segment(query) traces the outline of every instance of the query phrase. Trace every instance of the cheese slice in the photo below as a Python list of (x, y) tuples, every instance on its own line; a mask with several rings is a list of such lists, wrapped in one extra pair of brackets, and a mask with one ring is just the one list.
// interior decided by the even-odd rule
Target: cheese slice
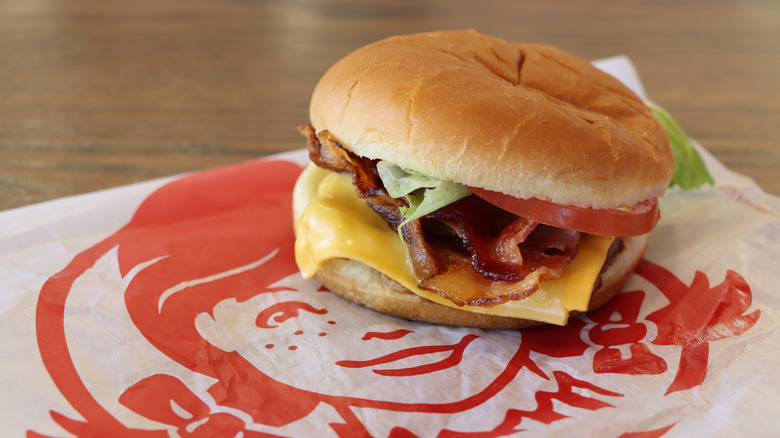
[(319, 185), (317, 197), (307, 205), (296, 222), (296, 238), (295, 249), (296, 261), (304, 278), (311, 278), (325, 260), (336, 258), (355, 260), (376, 269), (421, 297), (442, 305), (472, 312), (528, 319), (559, 325), (566, 325), (570, 311), (586, 311), (593, 286), (600, 271), (613, 238), (582, 234), (578, 254), (559, 279), (541, 282), (539, 290), (526, 298), (491, 306), (459, 306), (435, 293), (418, 288), (409, 260), (406, 244), (387, 226), (386, 222), (361, 199), (356, 196), (349, 175), (328, 172)]

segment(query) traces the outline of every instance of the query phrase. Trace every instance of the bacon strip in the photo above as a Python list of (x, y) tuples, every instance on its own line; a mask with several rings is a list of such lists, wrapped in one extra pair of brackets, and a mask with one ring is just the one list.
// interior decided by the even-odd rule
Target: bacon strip
[(433, 250), (424, 236), (420, 219), (413, 220), (405, 224), (402, 228), (402, 235), (409, 248), (409, 253), (413, 270), (416, 278), (427, 278), (435, 275), (440, 272), (439, 264), (434, 255)]
[(448, 299), (457, 305), (488, 306), (499, 304), (511, 300), (517, 300), (527, 297), (538, 290), (540, 281), (547, 276), (547, 268), (537, 269), (519, 281), (490, 281), (479, 275), (474, 271), (469, 269), (465, 263), (459, 265), (451, 265), (444, 271), (439, 274), (427, 278), (420, 282), (419, 287), (436, 293)]
[(522, 256), (517, 245), (523, 241), (533, 229), (537, 223), (514, 215), (490, 204), (478, 197), (470, 196), (428, 215), (427, 219), (440, 221), (448, 226), (464, 243), (466, 248), (471, 255), (471, 265), (479, 274), (488, 279), (509, 281), (520, 280), (522, 273)]
[[(540, 281), (558, 278), (576, 255), (580, 233), (575, 231), (562, 229), (540, 224), (501, 209), (476, 196), (468, 196), (435, 212), (407, 223), (400, 230), (408, 246), (412, 266), (421, 288), (435, 292), (458, 305), (488, 306), (512, 300), (522, 299), (538, 290)], [(357, 195), (365, 200), (395, 230), (404, 220), (399, 208), (409, 206), (405, 199), (394, 199), (388, 195), (376, 170), (376, 160), (356, 156), (344, 148), (325, 131), (316, 133), (310, 125), (298, 125), (298, 130), (308, 138), (308, 148), (311, 161), (321, 167), (337, 172), (351, 174)]]
[(427, 241), (432, 254), (417, 258), (435, 257), (438, 273), (429, 277), (421, 277), (420, 288), (435, 292), (459, 305), (486, 306), (523, 298), (537, 291), (541, 281), (559, 278), (576, 254), (580, 234), (575, 231), (560, 229), (537, 223), (501, 210), (478, 197), (468, 197), (423, 218), (425, 234), (415, 238)]
[(376, 169), (376, 160), (359, 157), (344, 149), (339, 143), (332, 139), (328, 131), (315, 132), (312, 126), (299, 124), (297, 128), (308, 140), (309, 157), (312, 162), (321, 167), (339, 173), (351, 173), (353, 184), (359, 197), (366, 200), (371, 207), (386, 220), (394, 231), (404, 219), (399, 209), (402, 206), (408, 206), (406, 200), (401, 198), (397, 199), (389, 196), (383, 185)]

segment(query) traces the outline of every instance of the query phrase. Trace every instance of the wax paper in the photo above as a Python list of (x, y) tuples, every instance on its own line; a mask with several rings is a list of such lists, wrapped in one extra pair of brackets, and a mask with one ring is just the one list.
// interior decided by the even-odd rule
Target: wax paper
[[(780, 200), (763, 192), (749, 179), (730, 172), (698, 145), (717, 184), (688, 192), (672, 189), (661, 200), (662, 216), (641, 264), (623, 292), (601, 309), (562, 326), (516, 331), (490, 331), (415, 323), (376, 313), (335, 297), (315, 280), (302, 280), (294, 263), (290, 192), (307, 158), (303, 150), (248, 162), (0, 212), (0, 421), (3, 437), (273, 437), (464, 437), (468, 436), (731, 437), (776, 436), (780, 401), (779, 311), (780, 307)], [(596, 62), (647, 98), (628, 58), (618, 57)]]

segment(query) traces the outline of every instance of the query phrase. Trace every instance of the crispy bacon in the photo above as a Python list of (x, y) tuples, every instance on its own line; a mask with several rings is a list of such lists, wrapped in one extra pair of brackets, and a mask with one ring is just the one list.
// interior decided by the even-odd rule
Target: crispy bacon
[(330, 136), (328, 131), (315, 132), (312, 126), (299, 124), (297, 128), (308, 140), (309, 157), (312, 162), (321, 167), (339, 173), (350, 173), (357, 194), (360, 198), (365, 199), (370, 206), (387, 221), (390, 227), (395, 230), (404, 219), (398, 207), (409, 206), (405, 199), (398, 199), (390, 197), (384, 188), (376, 168), (376, 160), (359, 157), (346, 150)]
[(473, 270), (469, 269), (467, 264), (451, 264), (447, 269), (440, 273), (422, 280), (419, 285), (420, 288), (432, 291), (448, 299), (457, 305), (484, 306), (489, 306), (502, 303), (511, 300), (517, 300), (527, 297), (538, 290), (540, 281), (547, 276), (547, 268), (542, 268), (534, 271), (522, 279), (515, 281), (492, 281), (484, 278)]
[(402, 235), (409, 248), (409, 253), (413, 270), (416, 278), (427, 278), (439, 273), (439, 264), (434, 255), (434, 252), (423, 234), (421, 220), (413, 220), (402, 226)]
[[(424, 260), (432, 257), (436, 260), (437, 274), (423, 278), (418, 287), (436, 292), (459, 305), (485, 306), (523, 298), (537, 291), (540, 281), (558, 278), (577, 253), (578, 232), (543, 225), (501, 210), (478, 197), (473, 196), (465, 198), (421, 219), (424, 233), (416, 238), (426, 240), (431, 254), (417, 255), (417, 259)], [(461, 286), (468, 283), (467, 289)]]
[[(577, 253), (579, 233), (537, 223), (499, 208), (476, 196), (468, 196), (435, 212), (407, 223), (401, 229), (402, 235), (408, 246), (412, 267), (422, 289), (430, 290), (459, 305), (488, 306), (512, 300), (522, 299), (538, 290), (540, 281), (558, 278)], [(395, 230), (404, 220), (399, 208), (409, 206), (405, 199), (394, 199), (388, 195), (376, 170), (376, 160), (356, 156), (333, 139), (327, 131), (316, 133), (310, 125), (299, 125), (298, 130), (307, 137), (310, 160), (319, 166), (337, 172), (351, 174), (357, 195), (365, 200)]]
[(439, 221), (447, 225), (464, 243), (466, 248), (471, 255), (471, 263), (474, 270), (487, 279), (511, 281), (519, 280), (522, 274), (522, 256), (517, 245), (523, 241), (535, 226), (535, 222), (523, 219), (490, 204), (476, 196), (469, 196), (428, 215), (426, 219)]

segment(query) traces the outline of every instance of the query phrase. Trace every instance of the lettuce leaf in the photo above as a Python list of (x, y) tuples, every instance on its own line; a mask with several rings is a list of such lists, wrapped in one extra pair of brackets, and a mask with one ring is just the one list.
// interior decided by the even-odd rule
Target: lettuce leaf
[(666, 110), (659, 106), (651, 103), (650, 108), (653, 114), (667, 132), (674, 160), (674, 173), (669, 187), (679, 186), (682, 190), (689, 190), (698, 188), (705, 184), (715, 184), (705, 165), (700, 155), (693, 145), (690, 139)]
[(446, 181), (404, 168), (386, 161), (378, 161), (377, 170), (389, 195), (394, 198), (405, 197), (409, 204), (409, 208), (401, 208), (401, 212), (406, 219), (401, 225), (435, 211), (471, 194), (470, 190), (461, 184), (450, 181)]

